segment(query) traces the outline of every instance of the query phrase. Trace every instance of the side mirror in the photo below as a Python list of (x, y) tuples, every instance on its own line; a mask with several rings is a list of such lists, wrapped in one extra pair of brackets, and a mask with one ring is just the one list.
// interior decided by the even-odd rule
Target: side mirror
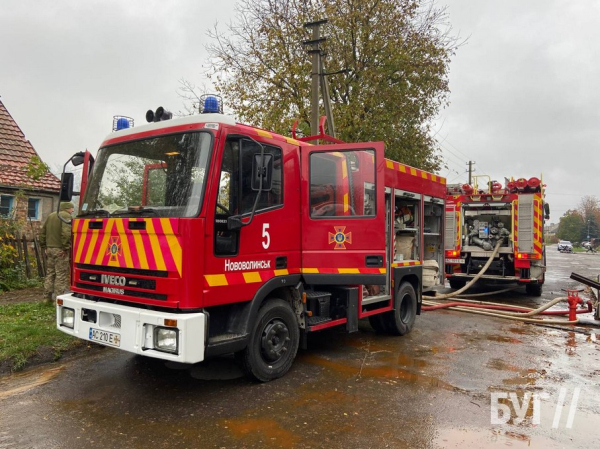
[(544, 203), (544, 213), (545, 217), (544, 217), (547, 221), (550, 217), (550, 207), (548, 203)]
[(61, 184), (60, 197), (60, 201), (72, 201), (73, 191), (74, 177), (73, 173), (68, 173), (64, 172), (61, 176)]
[[(273, 159), (272, 154), (262, 154), (255, 154), (254, 157), (252, 167), (252, 178), (251, 187), (253, 191), (260, 191), (261, 179), (262, 177), (262, 191), (270, 191), (272, 187)], [(262, 162), (261, 159), (265, 159)]]
[(229, 216), (227, 219), (227, 228), (229, 231), (233, 231), (241, 229), (244, 225), (241, 220), (242, 219), (238, 216)]
[(83, 164), (85, 159), (85, 154), (83, 153), (77, 153), (71, 158), (71, 162), (73, 166), (78, 166)]

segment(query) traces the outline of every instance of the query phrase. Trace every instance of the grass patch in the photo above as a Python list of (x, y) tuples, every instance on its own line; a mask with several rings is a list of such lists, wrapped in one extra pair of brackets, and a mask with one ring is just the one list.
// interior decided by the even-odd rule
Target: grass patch
[(43, 285), (43, 279), (36, 277), (30, 279), (25, 276), (25, 269), (20, 263), (18, 267), (0, 269), (0, 292), (4, 290), (5, 291), (35, 287), (39, 287)]
[(29, 302), (16, 304), (0, 305), (0, 364), (9, 363), (13, 371), (21, 370), (29, 360), (40, 354), (40, 348), (51, 351), (54, 355), (54, 360), (58, 359), (65, 350), (81, 345), (81, 341), (61, 332), (56, 329), (56, 310), (53, 304), (42, 302)]

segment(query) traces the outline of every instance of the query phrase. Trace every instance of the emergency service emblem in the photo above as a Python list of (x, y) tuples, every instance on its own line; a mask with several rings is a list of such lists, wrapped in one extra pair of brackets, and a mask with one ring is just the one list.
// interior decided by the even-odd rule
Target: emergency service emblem
[(122, 248), (120, 238), (119, 236), (112, 236), (108, 245), (107, 253), (110, 257), (110, 262), (114, 262), (118, 261), (118, 256), (122, 256)]
[(342, 249), (346, 249), (345, 244), (352, 244), (352, 232), (346, 233), (344, 231), (346, 227), (344, 226), (338, 226), (334, 227), (335, 233), (329, 232), (329, 239), (328, 237), (329, 244), (335, 243), (334, 250)]

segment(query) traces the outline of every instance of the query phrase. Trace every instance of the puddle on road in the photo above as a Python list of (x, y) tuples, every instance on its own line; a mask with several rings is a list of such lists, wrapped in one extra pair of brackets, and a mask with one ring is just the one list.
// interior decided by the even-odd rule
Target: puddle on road
[[(577, 447), (597, 447), (597, 434), (596, 430), (600, 421), (597, 414), (588, 407), (592, 404), (586, 404), (585, 388), (582, 389), (576, 400), (573, 388), (566, 388), (561, 403), (559, 398), (559, 391), (548, 391), (548, 395), (539, 392), (534, 394), (545, 396), (539, 403), (539, 408), (534, 412), (534, 405), (535, 399), (531, 396), (528, 404), (523, 403), (525, 391), (516, 392), (520, 403), (522, 420), (517, 419), (517, 413), (514, 405), (511, 401), (503, 400), (498, 401), (510, 408), (510, 420), (505, 424), (490, 424), (490, 428), (440, 428), (434, 446), (447, 448), (456, 447), (479, 447), (492, 448), (509, 446), (514, 447), (556, 448), (575, 447), (574, 442), (577, 441)], [(491, 411), (488, 402), (487, 414)]]
[(534, 329), (530, 326), (526, 326), (525, 325), (518, 327), (514, 327), (508, 328), (508, 331), (515, 334), (520, 335), (534, 335), (534, 331), (531, 330)]
[(47, 383), (56, 377), (65, 367), (65, 365), (60, 366), (49, 369), (45, 366), (22, 373), (10, 375), (0, 381), (0, 400), (10, 397), (16, 394), (24, 392)]
[(318, 355), (308, 353), (300, 356), (299, 359), (303, 362), (319, 366), (347, 377), (355, 377), (357, 382), (364, 378), (372, 378), (386, 380), (400, 380), (423, 386), (442, 388), (451, 391), (457, 390), (457, 388), (450, 384), (435, 377), (425, 375), (404, 369), (405, 356), (392, 355), (381, 358), (376, 361), (376, 366), (372, 365), (373, 361), (366, 361), (368, 353), (360, 366), (341, 363)]
[(488, 341), (502, 343), (520, 344), (524, 342), (516, 338), (504, 335), (490, 334), (484, 334), (477, 332), (471, 332), (469, 333), (457, 333), (456, 336), (460, 338), (471, 342), (478, 341)]
[(522, 369), (518, 367), (509, 363), (505, 360), (497, 358), (493, 359), (490, 359), (486, 365), (487, 367), (498, 370), (505, 371), (517, 372), (521, 370)]
[(565, 447), (546, 437), (540, 436), (530, 436), (520, 433), (507, 430), (491, 429), (442, 429), (434, 443), (435, 447), (454, 448), (476, 447), (495, 448), (503, 448), (510, 447), (523, 448), (528, 447), (560, 448)]
[(270, 419), (242, 419), (232, 419), (224, 420), (220, 423), (223, 428), (228, 430), (237, 438), (244, 441), (244, 444), (260, 444), (265, 445), (266, 441), (270, 445), (277, 445), (283, 447), (294, 447), (300, 440), (299, 436), (289, 430), (282, 427), (277, 421)]

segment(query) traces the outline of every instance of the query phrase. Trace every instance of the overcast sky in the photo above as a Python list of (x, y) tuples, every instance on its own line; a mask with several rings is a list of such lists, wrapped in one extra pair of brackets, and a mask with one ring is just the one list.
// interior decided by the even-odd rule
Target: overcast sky
[[(504, 177), (543, 176), (552, 213), (550, 222), (556, 222), (568, 209), (576, 207), (584, 195), (600, 196), (600, 156), (597, 150), (600, 140), (600, 2), (593, 0), (439, 0), (438, 5), (448, 5), (453, 32), (467, 39), (452, 61), (450, 75), (450, 106), (442, 111), (435, 127), (449, 169), (441, 172), (451, 184), (467, 182), (466, 162), (475, 161), (475, 173), (503, 181)], [(206, 83), (202, 76), (206, 62), (206, 32), (217, 20), (223, 24), (232, 17), (235, 0), (184, 0), (172, 1), (138, 0), (56, 0), (49, 2), (26, 0), (0, 0), (0, 98), (45, 162), (54, 167), (62, 164), (75, 152), (88, 149), (94, 152), (111, 129), (113, 115), (133, 116), (137, 124), (145, 123), (145, 111), (162, 105), (173, 112), (184, 109), (176, 91), (182, 78), (200, 85)]]

